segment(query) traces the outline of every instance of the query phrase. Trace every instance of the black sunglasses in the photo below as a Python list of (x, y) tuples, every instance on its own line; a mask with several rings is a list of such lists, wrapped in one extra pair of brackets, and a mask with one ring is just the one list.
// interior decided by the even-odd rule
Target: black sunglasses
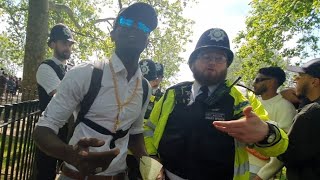
[(270, 78), (255, 78), (254, 83), (258, 83), (261, 82), (272, 79)]

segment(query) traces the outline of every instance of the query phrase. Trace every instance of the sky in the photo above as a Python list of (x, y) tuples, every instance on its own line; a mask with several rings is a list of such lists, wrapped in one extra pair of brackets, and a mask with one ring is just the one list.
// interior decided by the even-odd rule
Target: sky
[(192, 28), (193, 32), (193, 36), (191, 38), (194, 42), (187, 44), (186, 50), (187, 49), (186, 53), (183, 53), (182, 56), (185, 60), (185, 63), (181, 64), (179, 73), (177, 74), (176, 78), (178, 82), (185, 81), (189, 81), (193, 80), (192, 72), (190, 70), (187, 61), (190, 55), (194, 49), (198, 40), (202, 33), (211, 28), (217, 27), (225, 30), (229, 37), (231, 45), (231, 50), (235, 51), (234, 50), (234, 45), (231, 40), (234, 39), (239, 31), (245, 29), (245, 19), (249, 12), (250, 8), (249, 4), (250, 0), (227, 0), (223, 1), (219, 0), (198, 0), (199, 2), (191, 7), (184, 10), (184, 16), (195, 21), (195, 23)]

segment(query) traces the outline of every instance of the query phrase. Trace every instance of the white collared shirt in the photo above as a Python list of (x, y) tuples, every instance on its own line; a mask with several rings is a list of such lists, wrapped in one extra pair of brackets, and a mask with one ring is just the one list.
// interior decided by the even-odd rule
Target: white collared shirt
[[(112, 162), (107, 170), (98, 175), (114, 175), (126, 170), (126, 160), (129, 138), (129, 134), (136, 134), (143, 133), (143, 119), (148, 103), (146, 103), (142, 109), (142, 102), (143, 91), (142, 84), (142, 75), (139, 67), (128, 83), (127, 78), (127, 71), (119, 58), (114, 53), (111, 58), (118, 84), (118, 90), (122, 104), (132, 95), (136, 85), (136, 80), (138, 80), (139, 85), (135, 95), (131, 102), (125, 106), (123, 108), (119, 115), (120, 123), (117, 130), (125, 130), (130, 128), (129, 132), (126, 136), (115, 141), (116, 147), (120, 149), (120, 153)], [(79, 112), (79, 104), (87, 92), (89, 88), (93, 68), (93, 64), (82, 64), (68, 71), (68, 72), (62, 81), (55, 96), (53, 97), (44, 113), (44, 116), (40, 117), (37, 126), (43, 126), (51, 128), (57, 133), (59, 129), (64, 125), (71, 114), (76, 108)], [(118, 110), (115, 94), (115, 90), (108, 61), (106, 62), (104, 68), (102, 80), (102, 86), (94, 102), (85, 117), (113, 132)], [(74, 145), (83, 137), (92, 137), (104, 140), (106, 144), (100, 147), (91, 147), (90, 152), (98, 152), (110, 150), (109, 145), (112, 138), (110, 135), (104, 135), (99, 133), (82, 123), (81, 123), (76, 127), (69, 144)], [(151, 92), (151, 88), (149, 88), (148, 99), (150, 98)], [(70, 168), (77, 170), (70, 165), (66, 165)]]
[[(44, 88), (48, 95), (49, 94), (52, 92), (52, 91), (57, 89), (61, 81), (52, 67), (47, 64), (41, 64), (38, 69), (36, 75), (37, 83)], [(51, 60), (52, 60), (58, 65), (62, 64), (62, 62), (56, 58), (52, 56)]]

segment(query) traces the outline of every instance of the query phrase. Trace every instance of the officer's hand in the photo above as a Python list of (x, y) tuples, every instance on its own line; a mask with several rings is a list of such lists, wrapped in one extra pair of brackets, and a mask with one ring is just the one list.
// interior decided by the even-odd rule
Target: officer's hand
[(268, 127), (267, 123), (261, 120), (260, 119), (257, 115), (252, 112), (252, 107), (248, 107), (243, 110), (244, 116), (244, 117), (238, 120), (224, 121), (214, 121), (213, 124), (217, 129), (226, 133), (243, 143), (255, 143), (263, 140), (267, 134), (268, 132)]
[(112, 161), (120, 152), (118, 148), (109, 151), (99, 152), (89, 152), (89, 147), (98, 147), (103, 146), (105, 142), (101, 140), (94, 138), (83, 138), (79, 140), (79, 141), (68, 154), (69, 158), (69, 162), (67, 161), (69, 163), (76, 167), (83, 176), (95, 174), (99, 173), (107, 169)]

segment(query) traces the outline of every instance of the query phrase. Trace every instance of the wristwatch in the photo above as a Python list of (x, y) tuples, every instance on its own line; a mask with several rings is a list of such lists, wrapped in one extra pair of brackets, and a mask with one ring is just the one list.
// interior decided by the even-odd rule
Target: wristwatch
[(269, 144), (273, 144), (274, 142), (277, 138), (277, 134), (275, 130), (276, 127), (273, 124), (266, 122), (268, 125), (268, 133), (262, 141), (261, 141), (257, 143), (263, 145)]

